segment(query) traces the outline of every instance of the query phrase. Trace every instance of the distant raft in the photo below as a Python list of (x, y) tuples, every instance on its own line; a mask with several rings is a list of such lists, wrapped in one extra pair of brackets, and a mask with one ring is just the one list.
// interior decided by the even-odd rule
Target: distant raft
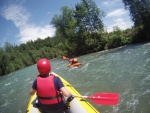
[[(96, 110), (97, 109), (93, 107), (90, 103), (85, 100), (87, 99), (79, 98), (74, 98), (69, 104), (70, 108), (68, 109), (68, 113), (100, 113), (100, 112)], [(35, 93), (34, 95), (30, 97), (30, 101), (29, 101), (26, 113), (42, 113), (37, 109), (39, 108), (34, 107), (34, 103), (38, 101), (37, 99), (37, 95)], [(53, 73), (54, 75), (59, 77), (62, 81), (65, 86), (72, 94), (76, 95), (80, 95), (76, 89), (73, 89), (75, 88), (64, 79), (57, 74), (55, 73)], [(66, 101), (66, 97), (64, 97), (65, 99)]]
[(69, 64), (66, 66), (71, 67), (76, 67), (83, 64), (82, 62), (78, 62), (73, 64)]
[(63, 56), (61, 57), (65, 60), (67, 60), (69, 59), (65, 56)]

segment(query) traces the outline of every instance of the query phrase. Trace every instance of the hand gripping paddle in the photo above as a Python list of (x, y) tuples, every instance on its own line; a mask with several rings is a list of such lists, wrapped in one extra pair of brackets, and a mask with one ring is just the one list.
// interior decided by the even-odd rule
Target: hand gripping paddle
[(90, 96), (86, 96), (74, 95), (74, 97), (85, 98), (92, 100), (94, 103), (104, 105), (117, 105), (119, 101), (119, 94), (117, 93), (98, 93), (94, 94)]

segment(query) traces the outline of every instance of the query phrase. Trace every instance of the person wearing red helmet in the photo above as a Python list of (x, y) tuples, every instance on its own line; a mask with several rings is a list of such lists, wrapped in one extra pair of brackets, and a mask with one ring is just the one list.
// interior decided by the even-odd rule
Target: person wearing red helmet
[(30, 95), (34, 95), (37, 91), (37, 95), (40, 108), (42, 112), (43, 113), (65, 113), (66, 106), (63, 101), (62, 98), (62, 94), (66, 97), (70, 97), (72, 95), (65, 87), (59, 77), (54, 76), (56, 75), (50, 74), (49, 74), (51, 71), (51, 65), (49, 61), (45, 58), (41, 59), (37, 62), (37, 68), (40, 74), (37, 77), (33, 83), (32, 88), (30, 90)]

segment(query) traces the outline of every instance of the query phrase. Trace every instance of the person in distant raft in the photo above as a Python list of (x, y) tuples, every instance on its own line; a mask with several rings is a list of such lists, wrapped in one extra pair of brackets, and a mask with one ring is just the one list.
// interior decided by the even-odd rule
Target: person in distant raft
[(78, 63), (78, 59), (76, 58), (71, 58), (68, 60), (71, 64), (72, 65), (76, 63)]
[(67, 113), (66, 108), (66, 106), (62, 99), (62, 94), (66, 97), (70, 97), (72, 95), (65, 87), (62, 82), (60, 78), (52, 74), (48, 74), (51, 72), (51, 65), (49, 61), (45, 58), (41, 59), (37, 62), (37, 68), (40, 74), (38, 75), (33, 83), (32, 88), (30, 90), (30, 95), (34, 95), (37, 91), (37, 95), (40, 108), (42, 113)]

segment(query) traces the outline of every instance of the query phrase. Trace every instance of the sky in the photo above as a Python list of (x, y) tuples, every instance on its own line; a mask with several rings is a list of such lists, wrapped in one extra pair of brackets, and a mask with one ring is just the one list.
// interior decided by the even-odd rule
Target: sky
[[(61, 10), (60, 10), (63, 6), (67, 6), (71, 8), (75, 8), (75, 4), (79, 3), (82, 1), (80, 0), (0, 0), (0, 47), (3, 47), (6, 42), (8, 42), (13, 45), (19, 45), (23, 43), (25, 43), (32, 40), (34, 41), (38, 38), (39, 38), (43, 39), (47, 37), (51, 37), (55, 36), (55, 27), (53, 27), (50, 23), (55, 14), (61, 14)], [(105, 12), (106, 16), (102, 19), (105, 26), (105, 29), (109, 32), (113, 31), (113, 27), (117, 25), (120, 29), (124, 30), (133, 26), (133, 23), (129, 15), (129, 11), (124, 9), (124, 5), (121, 0), (92, 0), (95, 2), (99, 9)]]

